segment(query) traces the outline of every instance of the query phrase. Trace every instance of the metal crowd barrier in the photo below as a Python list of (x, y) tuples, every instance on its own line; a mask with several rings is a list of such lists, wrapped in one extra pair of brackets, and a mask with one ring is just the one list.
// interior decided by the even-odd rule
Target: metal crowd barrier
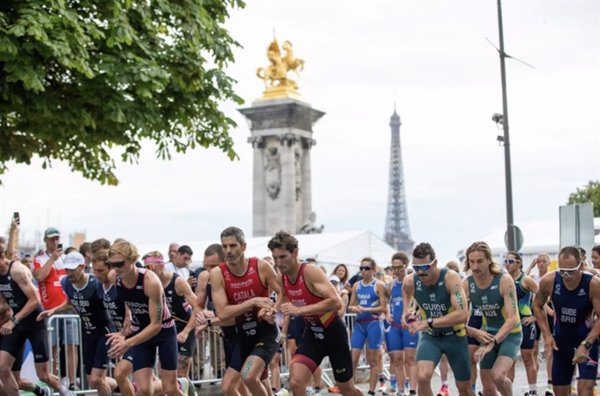
[[(68, 377), (69, 368), (73, 368), (74, 364), (68, 357), (66, 340), (77, 336), (79, 343), (77, 350), (78, 362), (75, 368), (77, 389), (76, 394), (80, 395), (89, 394), (95, 394), (96, 390), (90, 390), (83, 366), (83, 352), (80, 344), (82, 339), (81, 319), (78, 315), (70, 314), (51, 315), (47, 320), (48, 328), (48, 343), (50, 350), (50, 372), (61, 378)], [(194, 385), (199, 386), (205, 384), (216, 385), (220, 383), (225, 371), (225, 355), (223, 345), (224, 340), (219, 326), (206, 328), (197, 341), (189, 377)], [(286, 379), (289, 375), (289, 362), (290, 358), (287, 343), (283, 343), (280, 359), (280, 379)], [(328, 358), (325, 358), (321, 365), (322, 373), (321, 379), (327, 387), (333, 386), (335, 382), (332, 375), (332, 369)], [(346, 314), (344, 319), (348, 330), (348, 334), (350, 339), (355, 322), (355, 314)], [(369, 369), (364, 353), (359, 363), (358, 370), (364, 370)], [(389, 378), (389, 362), (384, 361), (384, 375)], [(53, 351), (53, 337), (58, 332), (59, 341)], [(111, 362), (106, 375), (111, 377), (113, 366)], [(74, 325), (68, 330), (66, 322), (71, 320)], [(68, 331), (76, 332), (77, 334), (68, 333)], [(64, 370), (61, 363), (65, 364)]]

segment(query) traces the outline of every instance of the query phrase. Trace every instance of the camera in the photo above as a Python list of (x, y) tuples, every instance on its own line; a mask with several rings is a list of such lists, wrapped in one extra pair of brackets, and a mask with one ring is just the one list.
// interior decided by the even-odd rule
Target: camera
[(57, 245), (57, 249), (62, 250), (63, 249), (63, 245), (64, 244), (60, 243)]

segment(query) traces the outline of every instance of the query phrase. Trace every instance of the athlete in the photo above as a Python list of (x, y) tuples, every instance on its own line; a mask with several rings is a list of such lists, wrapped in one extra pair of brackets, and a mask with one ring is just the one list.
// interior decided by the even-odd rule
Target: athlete
[(70, 391), (60, 383), (59, 379), (50, 373), (49, 366), (49, 355), (47, 339), (47, 329), (45, 323), (36, 321), (37, 316), (42, 311), (40, 301), (35, 287), (32, 282), (31, 274), (28, 268), (18, 261), (9, 261), (6, 255), (6, 245), (0, 243), (0, 294), (6, 301), (12, 310), (12, 316), (10, 320), (3, 323), (0, 329), (1, 338), (0, 343), (0, 382), (5, 393), (9, 396), (18, 396), (19, 392), (18, 383), (11, 369), (17, 357), (22, 355), (22, 350), (27, 340), (29, 340), (34, 355), (35, 369), (38, 378), (48, 384), (62, 396), (73, 395)]
[(133, 348), (130, 352), (133, 365), (133, 374), (137, 388), (137, 394), (142, 396), (153, 395), (153, 371), (156, 361), (157, 349), (160, 363), (160, 375), (164, 393), (168, 396), (184, 395), (179, 390), (177, 384), (177, 345), (175, 325), (166, 303), (162, 285), (156, 274), (143, 268), (137, 268), (136, 263), (139, 256), (136, 247), (128, 241), (120, 240), (112, 245), (108, 254), (108, 264), (117, 272), (117, 295), (129, 308), (135, 321), (140, 329), (138, 333), (126, 339), (122, 333), (113, 333), (109, 336), (110, 348), (108, 352), (111, 358), (118, 358), (124, 355), (128, 349)]
[(352, 354), (353, 374), (356, 375), (356, 371), (362, 351), (366, 342), (366, 358), (370, 367), (369, 374), (369, 394), (374, 395), (378, 379), (378, 369), (381, 356), (379, 352), (384, 340), (383, 318), (388, 312), (386, 289), (385, 283), (374, 278), (376, 265), (373, 259), (366, 257), (361, 260), (360, 268), (362, 279), (353, 285), (348, 311), (357, 314), (351, 340)]
[[(521, 344), (521, 357), (525, 368), (529, 386), (529, 390), (526, 395), (537, 395), (537, 384), (538, 364), (537, 357), (534, 353), (536, 334), (535, 318), (532, 309), (532, 303), (533, 297), (538, 289), (538, 285), (533, 278), (526, 276), (523, 272), (523, 263), (521, 255), (516, 252), (508, 252), (505, 257), (504, 264), (507, 271), (511, 276), (515, 283), (519, 314), (521, 318), (523, 336)], [(509, 372), (509, 378), (514, 382), (515, 372), (515, 365), (513, 365)]]
[[(474, 357), (475, 352), (479, 349), (480, 344), (479, 340), (470, 334), (468, 334), (467, 339), (468, 341), (469, 355), (471, 367), (471, 388), (474, 393), (477, 393), (478, 361)], [(472, 304), (470, 304), (469, 319), (467, 325), (467, 329), (481, 329), (483, 322), (482, 314), (480, 310), (475, 308)], [(466, 261), (465, 259), (464, 274), (471, 275), (470, 267), (467, 259)]]
[[(396, 252), (392, 257), (392, 263), (391, 267), (394, 275), (394, 280), (387, 285), (390, 297), (390, 312), (387, 316), (387, 320), (390, 324), (390, 328), (386, 334), (386, 341), (388, 354), (390, 358), (390, 371), (395, 377), (400, 386), (404, 387), (405, 381), (405, 377), (409, 377), (410, 389), (410, 394), (416, 394), (417, 377), (416, 362), (416, 350), (419, 339), (419, 334), (411, 334), (407, 327), (403, 323), (402, 318), (403, 310), (402, 287), (409, 261), (409, 257), (403, 252)], [(391, 393), (397, 392), (397, 388), (396, 384), (392, 383)]]
[[(598, 343), (597, 339), (600, 334), (600, 321), (592, 315), (600, 311), (600, 279), (583, 271), (580, 253), (576, 247), (568, 246), (561, 249), (558, 260), (558, 270), (546, 274), (541, 280), (539, 289), (534, 299), (534, 313), (543, 335), (547, 354), (553, 353), (552, 379), (555, 396), (568, 396), (571, 392), (570, 387), (576, 364), (579, 374), (577, 385), (577, 394), (582, 395), (592, 395), (598, 367), (596, 360), (598, 353)], [(555, 311), (554, 329), (552, 334), (546, 320), (544, 306), (550, 298)]]
[(466, 254), (471, 273), (463, 282), (463, 287), (468, 299), (474, 307), (482, 312), (483, 324), (481, 329), (468, 328), (468, 332), (479, 340), (481, 345), (474, 355), (474, 359), (480, 362), (480, 370), (484, 394), (495, 394), (496, 390), (503, 396), (512, 396), (512, 382), (507, 376), (508, 372), (513, 365), (522, 341), (522, 330), (517, 303), (515, 284), (511, 276), (503, 271), (492, 259), (492, 252), (486, 242), (475, 242), (467, 249)]
[[(455, 377), (456, 384), (460, 395), (474, 395), (470, 387), (470, 369), (465, 325), (468, 315), (468, 310), (465, 294), (461, 286), (461, 278), (457, 273), (446, 268), (438, 268), (436, 254), (431, 245), (427, 243), (422, 243), (414, 247), (412, 265), (414, 273), (405, 277), (402, 290), (403, 294), (403, 319), (405, 324), (413, 334), (422, 331), (416, 355), (418, 386), (419, 395), (432, 396), (431, 381), (435, 367), (439, 362), (442, 354), (446, 355)], [(410, 305), (414, 297), (419, 310), (419, 315), (410, 312)]]
[(153, 251), (144, 256), (143, 261), (147, 268), (156, 273), (161, 281), (164, 291), (167, 305), (171, 314), (175, 321), (177, 331), (178, 353), (178, 377), (189, 379), (189, 373), (196, 341), (194, 330), (195, 328), (195, 320), (192, 314), (193, 309), (196, 305), (196, 296), (188, 282), (176, 272), (166, 272), (163, 256), (159, 251)]
[[(226, 261), (210, 272), (212, 298), (219, 317), (224, 322), (235, 318), (237, 326), (237, 334), (239, 341), (240, 358), (243, 363), (240, 377), (253, 396), (270, 395), (272, 392), (266, 369), (278, 348), (279, 342), (278, 327), (264, 318), (266, 311), (275, 305), (269, 297), (269, 288), (279, 295), (281, 291), (273, 267), (267, 262), (254, 257), (247, 259), (244, 254), (246, 247), (244, 232), (236, 227), (228, 227), (220, 235)], [(223, 378), (223, 392), (228, 391), (227, 395), (237, 393), (237, 386), (230, 384), (237, 380), (236, 367), (229, 366)]]
[(306, 327), (290, 366), (290, 387), (294, 395), (306, 395), (306, 387), (309, 383), (314, 372), (325, 356), (329, 357), (337, 385), (343, 395), (362, 395), (361, 391), (354, 385), (351, 358), (346, 327), (342, 319), (336, 313), (341, 307), (341, 300), (337, 291), (320, 268), (313, 264), (299, 263), (298, 258), (298, 242), (295, 237), (284, 231), (280, 231), (269, 241), (268, 245), (277, 266), (281, 272), (280, 281), (284, 294), (279, 307), (284, 314), (304, 318)]
[(63, 264), (68, 276), (61, 278), (61, 284), (66, 296), (65, 301), (58, 306), (42, 312), (37, 319), (42, 320), (60, 311), (74, 309), (81, 318), (82, 330), (83, 365), (90, 387), (96, 390), (99, 396), (108, 396), (116, 387), (116, 382), (111, 378), (106, 378), (106, 370), (108, 366), (108, 359), (106, 343), (106, 336), (114, 330), (112, 325), (104, 308), (102, 285), (95, 276), (85, 272), (87, 267), (84, 256), (75, 251), (66, 255), (63, 259)]

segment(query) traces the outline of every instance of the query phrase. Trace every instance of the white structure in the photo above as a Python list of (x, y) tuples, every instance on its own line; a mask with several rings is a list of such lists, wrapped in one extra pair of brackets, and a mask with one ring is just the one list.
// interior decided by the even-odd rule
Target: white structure
[(248, 140), (252, 145), (254, 150), (253, 181), (253, 236), (269, 236), (282, 229), (295, 234), (317, 233), (322, 231), (323, 227), (315, 226), (316, 216), (312, 210), (311, 169), (310, 151), (314, 143), (312, 127), (325, 113), (314, 109), (309, 104), (294, 98), (258, 99), (251, 107), (238, 110), (249, 120), (251, 136)]

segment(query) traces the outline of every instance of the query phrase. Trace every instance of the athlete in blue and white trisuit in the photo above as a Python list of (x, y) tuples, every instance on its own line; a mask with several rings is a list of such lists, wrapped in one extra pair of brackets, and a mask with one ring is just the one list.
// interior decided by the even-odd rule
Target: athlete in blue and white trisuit
[(382, 345), (384, 336), (383, 321), (383, 314), (387, 314), (388, 308), (385, 284), (373, 277), (376, 266), (375, 262), (370, 258), (364, 258), (361, 262), (360, 269), (362, 276), (362, 280), (354, 284), (348, 311), (356, 314), (356, 321), (352, 333), (351, 346), (354, 375), (356, 375), (356, 370), (363, 347), (367, 342), (366, 358), (370, 366), (369, 387), (369, 394), (374, 394), (377, 381), (380, 356), (378, 352)]
[[(417, 381), (416, 360), (416, 350), (419, 339), (419, 333), (412, 334), (403, 324), (402, 319), (403, 307), (402, 290), (403, 280), (406, 274), (405, 271), (409, 263), (409, 258), (404, 252), (397, 252), (392, 257), (392, 266), (393, 274), (395, 279), (387, 285), (390, 297), (390, 312), (386, 318), (390, 326), (386, 333), (386, 340), (387, 350), (390, 357), (390, 371), (395, 377), (401, 391), (404, 387), (406, 376), (410, 381), (410, 389), (416, 392)], [(392, 383), (392, 388), (397, 388), (396, 384)]]
[[(548, 273), (541, 279), (539, 289), (534, 300), (534, 314), (543, 334), (547, 352), (553, 352), (553, 361), (552, 374), (553, 388), (556, 396), (570, 396), (570, 389), (576, 363), (579, 373), (577, 394), (582, 395), (592, 395), (598, 367), (596, 360), (598, 353), (598, 337), (600, 333), (600, 321), (594, 316), (594, 312), (600, 312), (600, 280), (589, 273), (583, 271), (580, 252), (577, 248), (568, 246), (561, 249), (558, 262), (558, 270)], [(552, 335), (546, 319), (546, 314), (543, 308), (549, 298), (552, 302), (555, 312), (554, 331)]]
[(68, 276), (62, 278), (60, 282), (66, 297), (65, 301), (58, 306), (43, 312), (40, 317), (52, 316), (56, 313), (72, 307), (81, 319), (82, 333), (83, 365), (90, 388), (97, 390), (99, 396), (108, 396), (116, 387), (116, 382), (111, 378), (105, 377), (109, 359), (107, 354), (106, 335), (114, 331), (103, 304), (103, 292), (102, 285), (95, 276), (86, 273), (86, 265), (84, 257), (78, 252), (74, 251), (66, 255), (62, 260)]

